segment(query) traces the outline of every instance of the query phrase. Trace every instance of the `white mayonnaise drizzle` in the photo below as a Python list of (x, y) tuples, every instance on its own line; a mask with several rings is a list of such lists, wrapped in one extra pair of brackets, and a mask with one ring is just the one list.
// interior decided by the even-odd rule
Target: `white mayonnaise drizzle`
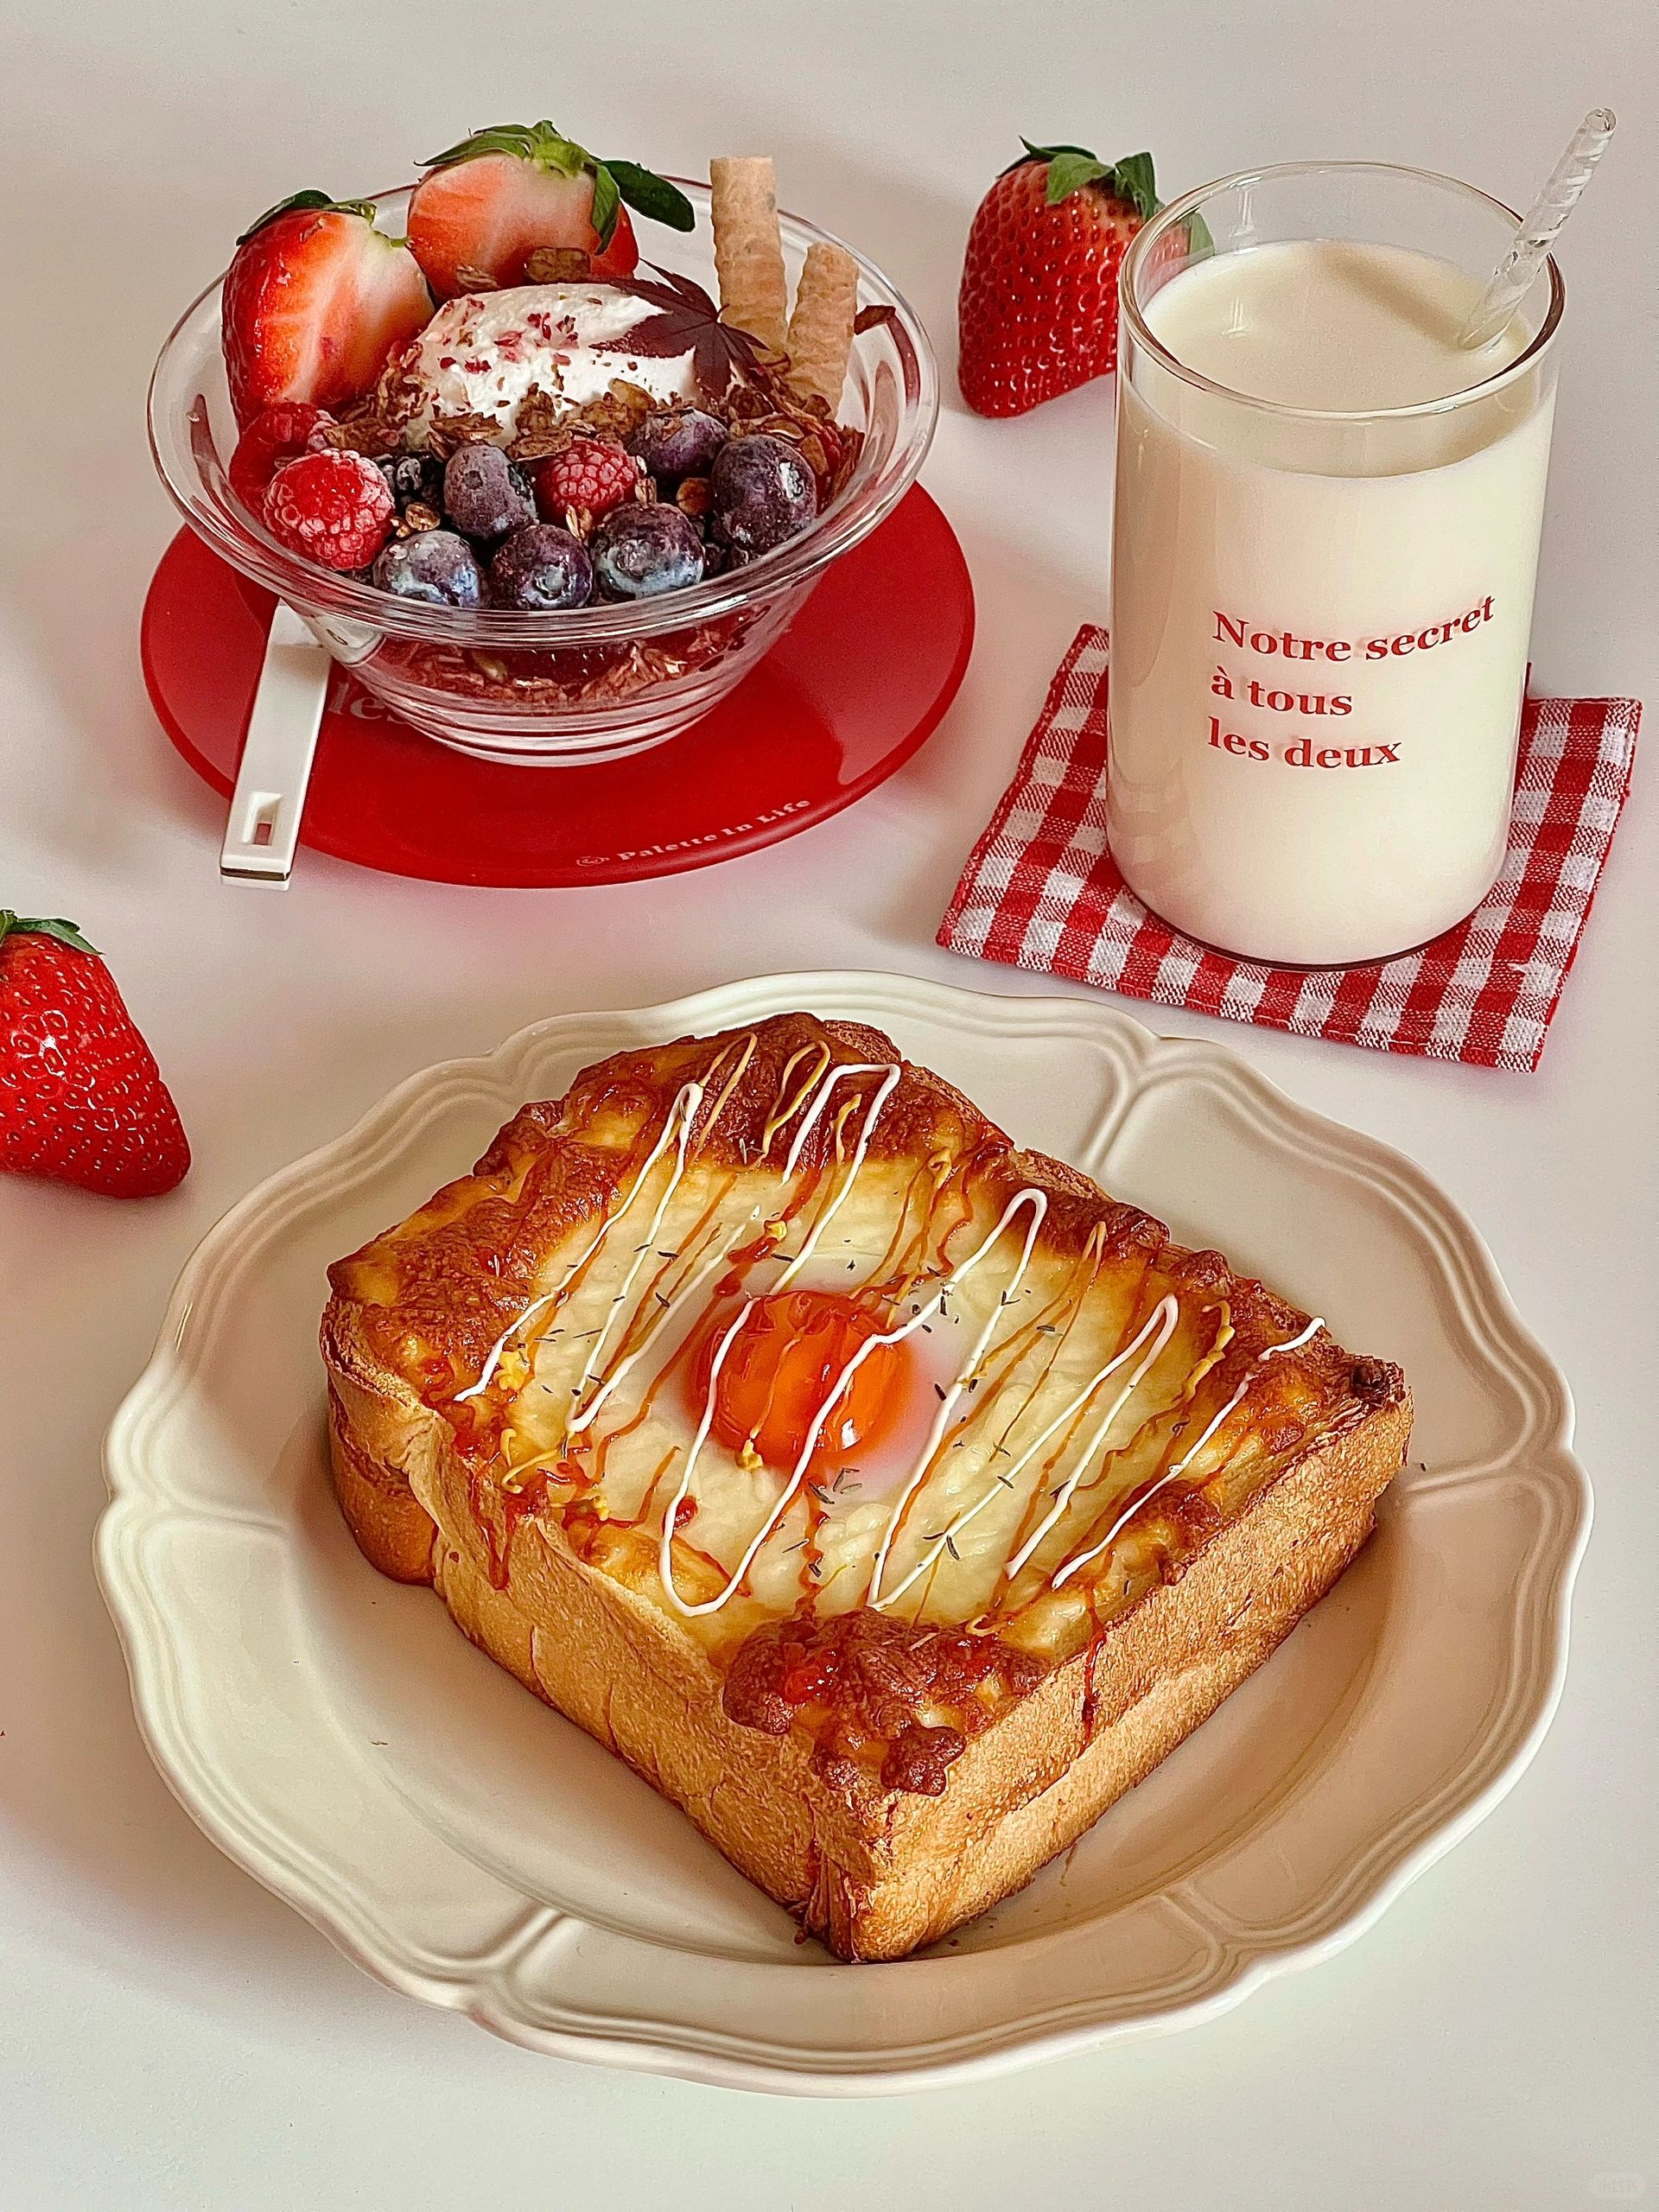
[[(1047, 1210), (1047, 1194), (1029, 1185), (1012, 1198), (995, 1227), (973, 1253), (945, 1279), (938, 1294), (938, 1304), (976, 1267), (1020, 1210), (1029, 1206), (1032, 1217), (1014, 1272), (982, 1326), (967, 1363), (944, 1395), (926, 1441), (893, 1506), (875, 1554), (868, 1590), (868, 1604), (877, 1611), (901, 1592), (882, 1593), (881, 1585), (889, 1553), (909, 1502), (926, 1476), (959, 1398), (982, 1362), (1007, 1305), (1023, 1279)], [(913, 1574), (900, 1588), (908, 1587)]]
[[(944, 1549), (1033, 1461), (1052, 1440), (1129, 1360), (1142, 1355), (1090, 1435), (1036, 1529), (1006, 1563), (1005, 1576), (1017, 1575), (1065, 1513), (1111, 1427), (1170, 1341), (1180, 1317), (1177, 1299), (1166, 1295), (1132, 1339), (1108, 1361), (1001, 1473), (933, 1540), (925, 1555), (889, 1591), (882, 1588), (890, 1553), (910, 1503), (929, 1474), (963, 1395), (987, 1357), (1000, 1321), (1027, 1271), (1049, 1203), (1044, 1192), (1028, 1186), (1014, 1195), (979, 1245), (941, 1279), (937, 1292), (896, 1329), (863, 1339), (817, 1411), (786, 1483), (717, 1595), (695, 1603), (681, 1597), (674, 1580), (674, 1527), (711, 1432), (723, 1363), (760, 1299), (746, 1298), (715, 1349), (702, 1413), (677, 1488), (664, 1516), (658, 1556), (661, 1582), (672, 1604), (688, 1617), (713, 1613), (729, 1601), (801, 1489), (825, 1424), (865, 1359), (909, 1338), (944, 1309), (947, 1298), (984, 1261), (1022, 1210), (1031, 1216), (1014, 1269), (935, 1414), (929, 1434), (897, 1496), (873, 1560), (866, 1603), (877, 1611), (897, 1601), (936, 1563)], [(626, 1218), (658, 1164), (673, 1146), (671, 1172), (574, 1389), (578, 1400), (602, 1367), (605, 1350), (687, 1171), (691, 1139), (706, 1091), (703, 1082), (690, 1081), (676, 1094), (660, 1132), (623, 1198), (571, 1263), (558, 1287), (526, 1305), (496, 1342), (477, 1381), (457, 1396), (470, 1400), (487, 1389), (512, 1339), (537, 1314), (561, 1300), (613, 1229)], [(765, 1144), (806, 1106), (785, 1160), (782, 1179), (792, 1177), (841, 1078), (877, 1075), (850, 1158), (795, 1253), (765, 1295), (784, 1288), (812, 1255), (852, 1189), (866, 1160), (880, 1116), (902, 1077), (900, 1065), (824, 1063), (767, 1124)], [(667, 1300), (639, 1344), (616, 1362), (566, 1423), (569, 1435), (588, 1429), (624, 1381), (739, 1249), (728, 1234), (715, 1237), (719, 1249)], [(1296, 1337), (1259, 1352), (1237, 1389), (1177, 1464), (1125, 1507), (1103, 1540), (1065, 1562), (1050, 1578), (1056, 1589), (1109, 1547), (1150, 1497), (1181, 1476), (1244, 1397), (1262, 1362), (1307, 1344), (1324, 1325), (1317, 1319)], [(704, 1135), (733, 1094), (755, 1047), (751, 1035), (715, 1102)], [(736, 1228), (739, 1238), (761, 1214), (758, 1203)], [(717, 1061), (706, 1079), (710, 1085), (723, 1071)], [(795, 1055), (785, 1071), (785, 1085), (802, 1055)]]
[(883, 1601), (894, 1602), (929, 1571), (954, 1541), (1002, 1491), (1007, 1489), (1060, 1428), (1086, 1404), (1096, 1389), (1145, 1344), (1149, 1335), (1156, 1340), (1088, 1438), (1069, 1476), (1057, 1490), (1048, 1514), (1024, 1546), (1007, 1562), (1002, 1573), (1012, 1580), (1062, 1514), (1115, 1420), (1166, 1346), (1179, 1319), (1179, 1302), (1167, 1295), (1155, 1308), (1133, 1340), (1101, 1369), (1008, 1468), (995, 1477), (989, 1487), (933, 1540), (933, 1548)]
[(1135, 1336), (1061, 1413), (1010, 1471), (1016, 1473), (1088, 1400), (1096, 1389), (1152, 1338), (1149, 1347), (1086, 1440), (1071, 1471), (1055, 1492), (1049, 1511), (1026, 1543), (1009, 1559), (1005, 1571), (1009, 1579), (1017, 1574), (1068, 1507), (1076, 1491), (1117, 1416), (1136, 1391), (1168, 1343), (1179, 1320), (1179, 1304), (1172, 1294), (1162, 1299)]
[[(746, 1034), (735, 1062), (711, 1109), (705, 1133), (713, 1127), (740, 1083), (757, 1047), (757, 1038), (753, 1031)], [(707, 1082), (711, 1085), (721, 1074), (728, 1053), (722, 1052), (708, 1072)]]
[[(457, 1403), (480, 1395), (492, 1380), (507, 1346), (528, 1321), (561, 1299), (573, 1280), (627, 1213), (652, 1172), (677, 1134), (675, 1166), (645, 1239), (583, 1370), (578, 1389), (592, 1379), (620, 1306), (624, 1304), (686, 1169), (688, 1143), (706, 1090), (702, 1084), (693, 1080), (677, 1094), (658, 1138), (620, 1207), (606, 1217), (594, 1237), (570, 1265), (561, 1285), (524, 1307), (493, 1345), (478, 1380), (457, 1395)], [(829, 1211), (817, 1219), (804, 1247), (781, 1280), (785, 1281), (810, 1254), (844, 1198), (865, 1159), (877, 1116), (901, 1076), (901, 1066), (881, 1064), (845, 1065), (831, 1069), (827, 1062), (805, 1082), (783, 1113), (767, 1122), (765, 1146), (817, 1089), (818, 1094), (791, 1147), (784, 1172), (791, 1175), (836, 1081), (841, 1077), (875, 1072), (884, 1078), (864, 1119), (850, 1170)], [(660, 1319), (644, 1344), (625, 1359), (590, 1403), (569, 1425), (573, 1431), (588, 1427), (607, 1397), (660, 1332)], [(705, 1139), (746, 1071), (757, 1043), (751, 1032), (711, 1110), (703, 1133)], [(723, 1253), (681, 1295), (701, 1284), (730, 1255)], [(760, 1217), (758, 1206), (745, 1218), (744, 1228)], [(711, 1084), (721, 1071), (718, 1060), (708, 1076)], [(785, 1068), (785, 1081), (804, 1052)]]
[[(689, 1141), (696, 1109), (695, 1103), (681, 1118), (673, 1166), (642, 1240), (639, 1243), (620, 1287), (613, 1296), (602, 1325), (592, 1344), (572, 1395), (579, 1401), (601, 1362), (620, 1309), (627, 1303), (640, 1270), (652, 1249), (674, 1195), (684, 1176)], [(569, 1425), (573, 1429), (578, 1424), (573, 1420)]]
[[(721, 1240), (712, 1259), (689, 1278), (681, 1289), (665, 1300), (645, 1336), (632, 1351), (618, 1360), (594, 1393), (569, 1419), (566, 1430), (572, 1434), (580, 1433), (588, 1427), (627, 1376), (652, 1351), (681, 1308), (731, 1262), (732, 1248)], [(739, 1230), (753, 1224), (760, 1211), (757, 1206), (745, 1219)]]
[[(586, 1430), (619, 1386), (658, 1339), (672, 1315), (729, 1262), (735, 1245), (727, 1245), (664, 1305), (642, 1343), (616, 1363), (590, 1397), (573, 1413), (568, 1423), (569, 1433), (579, 1433)], [(810, 1255), (864, 1161), (876, 1118), (901, 1074), (900, 1067), (859, 1065), (839, 1068), (837, 1074), (880, 1073), (885, 1077), (866, 1112), (847, 1179), (827, 1211), (820, 1212), (799, 1254), (772, 1286), (773, 1291), (784, 1287), (800, 1263)], [(688, 1116), (681, 1133), (675, 1171), (665, 1190), (634, 1262), (614, 1299), (605, 1326), (591, 1349), (577, 1388), (580, 1394), (599, 1367), (620, 1307), (627, 1301), (642, 1262), (655, 1240), (685, 1168), (685, 1149), (693, 1116)], [(836, 1077), (831, 1074), (791, 1148), (785, 1173), (792, 1173)], [(710, 1113), (710, 1128), (748, 1061), (747, 1051)], [(761, 1215), (757, 1204), (737, 1226), (740, 1239)], [(810, 1093), (808, 1084), (795, 1108)]]
[(1052, 1586), (1058, 1590), (1076, 1572), (1109, 1549), (1125, 1526), (1155, 1493), (1180, 1476), (1243, 1399), (1258, 1369), (1270, 1357), (1301, 1348), (1325, 1325), (1321, 1319), (1314, 1319), (1296, 1337), (1264, 1348), (1252, 1361), (1238, 1387), (1180, 1460), (1139, 1497), (1132, 1498), (1102, 1540), (1064, 1563), (1052, 1576)]
[[(665, 1511), (659, 1541), (658, 1571), (664, 1590), (677, 1608), (690, 1617), (714, 1612), (728, 1603), (800, 1489), (825, 1423), (860, 1366), (877, 1350), (899, 1344), (920, 1329), (943, 1309), (946, 1298), (996, 1243), (1011, 1218), (1023, 1205), (1032, 1204), (1034, 1217), (1010, 1291), (1025, 1271), (1047, 1203), (1043, 1192), (1027, 1189), (1017, 1195), (979, 1246), (943, 1281), (938, 1292), (897, 1329), (864, 1339), (842, 1370), (812, 1420), (788, 1480), (721, 1591), (711, 1599), (691, 1603), (680, 1596), (673, 1576), (673, 1529), (678, 1509), (690, 1491), (696, 1463), (711, 1429), (716, 1405), (719, 1378), (728, 1353), (758, 1300), (747, 1300), (715, 1347), (702, 1416), (678, 1486)], [(944, 1397), (928, 1439), (896, 1505), (875, 1562), (872, 1590), (877, 1589), (882, 1564), (905, 1503), (926, 1471), (963, 1387), (979, 1363), (1003, 1309), (999, 1300), (982, 1331), (969, 1363)]]
[[(821, 1043), (815, 1046), (799, 1046), (785, 1063), (779, 1079), (778, 1103), (764, 1126), (760, 1146), (761, 1159), (768, 1157), (774, 1136), (795, 1117), (831, 1064), (830, 1046)], [(797, 1068), (805, 1059), (814, 1059), (817, 1063), (791, 1097), (788, 1088)]]
[(877, 1119), (902, 1075), (901, 1065), (885, 1066), (868, 1064), (849, 1064), (837, 1067), (820, 1086), (818, 1093), (791, 1144), (783, 1172), (785, 1179), (795, 1172), (805, 1145), (840, 1077), (879, 1073), (884, 1078), (870, 1097), (849, 1167), (827, 1206), (819, 1211), (800, 1248), (772, 1286), (774, 1291), (784, 1289), (816, 1249), (822, 1236), (849, 1193), (866, 1158)]
[(677, 1122), (683, 1121), (679, 1136), (677, 1179), (683, 1170), (686, 1137), (704, 1095), (702, 1084), (694, 1081), (685, 1084), (677, 1095), (656, 1141), (618, 1209), (605, 1217), (593, 1237), (570, 1265), (561, 1285), (524, 1307), (496, 1341), (476, 1382), (457, 1395), (457, 1403), (480, 1395), (489, 1384), (506, 1348), (518, 1331), (537, 1314), (561, 1299), (577, 1274), (595, 1254), (613, 1227), (625, 1217), (651, 1173), (675, 1136)]
[[(457, 1403), (479, 1395), (487, 1387), (508, 1344), (525, 1324), (563, 1297), (572, 1281), (629, 1210), (653, 1168), (677, 1133), (675, 1168), (621, 1291), (613, 1300), (605, 1325), (591, 1351), (577, 1388), (578, 1391), (590, 1380), (620, 1305), (625, 1302), (640, 1264), (655, 1237), (685, 1171), (687, 1147), (705, 1092), (704, 1084), (694, 1080), (683, 1086), (671, 1103), (659, 1135), (619, 1209), (606, 1217), (594, 1237), (572, 1263), (558, 1287), (526, 1306), (497, 1340), (476, 1382), (457, 1395)], [(703, 1133), (705, 1139), (736, 1089), (755, 1052), (758, 1039), (748, 1032), (709, 1115)], [(586, 1427), (613, 1382), (569, 1427), (573, 1431)], [(709, 1084), (721, 1077), (729, 1049), (707, 1071)], [(622, 1372), (633, 1364), (634, 1355), (622, 1363)], [(699, 1282), (715, 1269), (711, 1264)]]
[(659, 1543), (659, 1574), (668, 1595), (680, 1611), (690, 1617), (718, 1611), (731, 1598), (800, 1488), (824, 1423), (859, 1365), (877, 1349), (898, 1343), (938, 1309), (938, 1301), (896, 1331), (864, 1339), (815, 1415), (789, 1478), (721, 1592), (714, 1599), (693, 1603), (681, 1598), (674, 1580), (672, 1548), (674, 1524), (678, 1508), (690, 1491), (697, 1460), (710, 1430), (717, 1402), (718, 1383), (725, 1358), (757, 1301), (747, 1300), (722, 1336), (714, 1355), (703, 1410), (678, 1487), (665, 1512)]

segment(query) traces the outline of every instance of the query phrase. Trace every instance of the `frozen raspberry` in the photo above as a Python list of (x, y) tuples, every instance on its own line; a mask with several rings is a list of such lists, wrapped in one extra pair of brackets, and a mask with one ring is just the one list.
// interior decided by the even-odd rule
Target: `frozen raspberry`
[(543, 516), (560, 521), (569, 511), (598, 518), (632, 498), (643, 477), (642, 465), (613, 439), (579, 438), (543, 463), (536, 473), (536, 498)]
[(341, 448), (312, 453), (279, 469), (265, 492), (263, 512), (266, 526), (285, 547), (326, 567), (342, 571), (361, 569), (372, 561), (391, 531), (397, 508), (385, 479), (372, 461), (352, 450)]
[(257, 516), (261, 512), (265, 490), (278, 466), (307, 452), (313, 434), (333, 426), (334, 418), (325, 410), (308, 403), (281, 403), (264, 409), (242, 433), (227, 468), (232, 488), (245, 506)]

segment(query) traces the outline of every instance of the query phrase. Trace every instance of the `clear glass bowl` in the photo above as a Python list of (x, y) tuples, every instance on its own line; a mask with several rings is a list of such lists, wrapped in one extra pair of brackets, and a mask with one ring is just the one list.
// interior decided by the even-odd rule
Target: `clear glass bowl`
[[(858, 254), (860, 306), (890, 309), (889, 318), (857, 338), (838, 416), (864, 435), (852, 476), (814, 524), (780, 548), (741, 569), (653, 601), (601, 605), (560, 613), (454, 609), (406, 603), (300, 559), (277, 543), (232, 495), (225, 469), (237, 435), (220, 348), (220, 279), (188, 308), (163, 346), (149, 391), (149, 427), (153, 456), (166, 487), (189, 525), (216, 553), (296, 609), (335, 658), (397, 715), (446, 745), (492, 760), (553, 765), (619, 756), (658, 743), (708, 711), (753, 667), (795, 614), (830, 563), (877, 528), (913, 483), (928, 450), (938, 412), (938, 374), (930, 343), (916, 314), (878, 269)], [(650, 226), (648, 257), (715, 291), (708, 188), (679, 180), (697, 212), (697, 229), (684, 236)], [(791, 285), (810, 245), (831, 235), (785, 213), (779, 226)], [(378, 195), (384, 225), (401, 231), (408, 190)]]

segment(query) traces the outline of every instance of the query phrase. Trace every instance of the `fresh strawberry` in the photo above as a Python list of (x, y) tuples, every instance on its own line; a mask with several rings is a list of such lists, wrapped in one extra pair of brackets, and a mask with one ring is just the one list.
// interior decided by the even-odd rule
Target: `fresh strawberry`
[(0, 909), (0, 1169), (67, 1182), (118, 1197), (142, 1197), (169, 1191), (181, 1180), (190, 1164), (189, 1148), (175, 1107), (103, 960), (70, 922), (25, 918)]
[(319, 192), (304, 192), (271, 210), (240, 238), (222, 289), (222, 334), (231, 394), (239, 425), (245, 427), (263, 407), (293, 400), (331, 408), (361, 396), (373, 386), (389, 355), (429, 321), (433, 307), (420, 266), (406, 244), (375, 230), (371, 202), (334, 202)]
[(333, 427), (334, 417), (310, 403), (286, 403), (264, 409), (244, 430), (229, 463), (228, 474), (232, 487), (245, 505), (256, 514), (261, 513), (265, 491), (278, 466), (312, 449), (309, 442), (315, 433)]
[(597, 280), (630, 276), (638, 267), (639, 254), (634, 229), (626, 206), (618, 207), (610, 240), (595, 253), (590, 252), (588, 275)]
[(310, 453), (276, 471), (264, 495), (262, 515), (272, 535), (290, 550), (333, 570), (346, 571), (363, 568), (372, 562), (391, 533), (397, 510), (385, 474), (363, 454), (343, 448)]
[(1112, 371), (1116, 364), (1117, 272), (1128, 242), (1158, 209), (1151, 156), (1138, 153), (1109, 167), (1074, 146), (1037, 147), (1024, 140), (1027, 154), (999, 177), (976, 213), (968, 239), (959, 296), (959, 380), (963, 397), (973, 410), (990, 416), (1015, 416)]
[(675, 186), (634, 162), (599, 161), (544, 120), (533, 125), (509, 124), (479, 131), (423, 164), (427, 173), (410, 197), (407, 219), (410, 244), (440, 300), (491, 287), (511, 287), (531, 281), (529, 259), (541, 251), (586, 255), (588, 273), (600, 279), (629, 276), (638, 263), (638, 247), (623, 203), (677, 230), (690, 231), (696, 220), (690, 204)]

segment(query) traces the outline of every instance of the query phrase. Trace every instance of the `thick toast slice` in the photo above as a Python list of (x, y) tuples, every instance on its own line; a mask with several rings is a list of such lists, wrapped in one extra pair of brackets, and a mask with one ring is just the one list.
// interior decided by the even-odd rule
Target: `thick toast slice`
[(799, 1014), (617, 1057), (582, 1073), (563, 1101), (525, 1107), (468, 1175), (334, 1269), (322, 1330), (337, 1494), (361, 1548), (387, 1574), (433, 1584), (467, 1635), (682, 1807), (729, 1859), (845, 1958), (901, 1957), (1018, 1888), (1163, 1758), (1267, 1656), (1354, 1555), (1408, 1440), (1411, 1400), (1397, 1368), (1344, 1352), (1319, 1324), (1056, 1161), (1020, 1152), (967, 1100), (869, 1029)]

